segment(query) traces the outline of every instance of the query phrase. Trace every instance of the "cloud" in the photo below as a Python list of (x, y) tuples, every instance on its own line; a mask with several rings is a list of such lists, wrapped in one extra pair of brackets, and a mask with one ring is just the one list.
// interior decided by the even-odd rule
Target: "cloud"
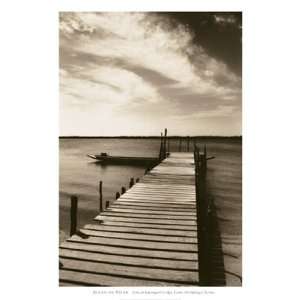
[[(74, 124), (70, 127), (71, 121), (65, 122), (66, 118), (72, 118), (70, 111), (83, 119), (92, 117), (96, 109), (107, 110), (107, 114), (116, 120), (123, 119), (126, 114), (128, 124), (134, 120), (142, 120), (145, 115), (158, 126), (163, 119), (162, 111), (167, 111), (169, 119), (182, 119), (190, 117), (196, 121), (200, 119), (226, 117), (235, 111), (240, 111), (241, 102), (241, 78), (229, 70), (226, 64), (209, 56), (201, 46), (193, 42), (193, 35), (186, 26), (171, 21), (168, 17), (152, 13), (60, 13), (60, 70), (61, 128), (62, 134), (74, 133), (76, 129)], [(87, 135), (90, 129), (86, 124), (77, 124), (84, 127)], [(240, 123), (240, 115), (235, 113), (236, 123)], [(159, 132), (155, 125), (151, 130)], [(149, 134), (149, 128), (145, 128), (145, 134)], [(217, 22), (225, 22), (219, 18)], [(235, 128), (238, 132), (241, 128)]]

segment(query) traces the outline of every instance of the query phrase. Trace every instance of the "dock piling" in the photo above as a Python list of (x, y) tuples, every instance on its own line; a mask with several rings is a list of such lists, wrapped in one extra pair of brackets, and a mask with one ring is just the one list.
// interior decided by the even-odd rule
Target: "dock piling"
[(207, 151), (206, 144), (204, 144), (204, 151), (203, 160), (203, 164), (205, 172), (206, 175), (207, 163)]
[(198, 259), (199, 281), (199, 286), (206, 286), (209, 284), (210, 272), (209, 267), (210, 263), (209, 250), (210, 245), (209, 244), (209, 206), (207, 198), (206, 187), (206, 172), (207, 168), (206, 149), (206, 145), (204, 148), (204, 153), (200, 155), (199, 149), (196, 144), (194, 150), (195, 172), (196, 203), (196, 205), (198, 240)]
[(101, 180), (99, 183), (99, 212), (101, 213), (103, 210), (103, 200), (102, 187), (103, 183)]
[(129, 184), (129, 188), (131, 188), (134, 184), (134, 178), (131, 178)]
[(122, 187), (121, 190), (121, 194), (124, 194), (126, 192), (126, 188), (124, 187)]
[(161, 131), (160, 144), (159, 159), (159, 161), (161, 161), (163, 156), (163, 134)]
[(77, 196), (73, 196), (75, 195), (71, 196), (71, 204), (70, 215), (71, 219), (70, 224), (70, 236), (74, 235), (76, 233), (77, 229), (77, 216), (78, 200)]
[(167, 156), (167, 128), (165, 128), (164, 133), (164, 139), (163, 154), (163, 158), (164, 160)]
[(121, 193), (117, 192), (116, 193), (115, 199), (118, 200), (116, 199), (120, 198), (120, 194)]

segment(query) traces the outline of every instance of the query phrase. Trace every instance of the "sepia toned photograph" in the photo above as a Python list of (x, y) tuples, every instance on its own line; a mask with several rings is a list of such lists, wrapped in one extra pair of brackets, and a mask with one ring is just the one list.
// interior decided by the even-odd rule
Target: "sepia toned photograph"
[(59, 12), (59, 225), (59, 287), (91, 286), (132, 287), (170, 286), (189, 287), (242, 286), (242, 33), (242, 12)]

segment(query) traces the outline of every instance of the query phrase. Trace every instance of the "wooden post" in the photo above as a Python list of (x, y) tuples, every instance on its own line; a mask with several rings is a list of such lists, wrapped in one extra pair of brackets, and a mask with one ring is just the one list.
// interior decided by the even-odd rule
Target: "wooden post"
[(209, 246), (208, 233), (207, 222), (208, 224), (207, 213), (207, 203), (205, 181), (206, 176), (205, 175), (206, 172), (205, 167), (206, 159), (204, 154), (200, 154), (199, 149), (196, 145), (194, 149), (195, 173), (196, 202), (197, 223), (197, 227), (198, 253), (198, 266), (199, 286), (205, 286), (209, 285), (209, 254), (208, 250)]
[(106, 201), (105, 209), (106, 207), (106, 210), (109, 206), (109, 201)]
[(101, 213), (103, 210), (103, 201), (102, 188), (102, 184), (103, 184), (101, 180), (99, 183), (99, 203), (100, 201), (99, 206), (99, 212)]
[(118, 192), (116, 192), (116, 201), (119, 197), (120, 199), (120, 193)]
[(160, 146), (159, 157), (159, 161), (163, 160), (162, 159), (163, 153), (163, 134), (161, 131)]
[(208, 252), (209, 248), (208, 241), (208, 227), (207, 229), (208, 221), (208, 206), (206, 194), (206, 158), (204, 154), (199, 155), (200, 160), (199, 177), (200, 175), (199, 182), (199, 213), (200, 217), (199, 228), (200, 243), (201, 247), (200, 248), (199, 259), (202, 266), (199, 274), (200, 284), (203, 285), (208, 285), (209, 259)]
[(77, 216), (78, 200), (77, 196), (73, 196), (75, 195), (71, 196), (71, 204), (70, 215), (71, 219), (70, 232), (70, 236), (74, 235), (76, 233), (77, 229)]
[(204, 144), (204, 156), (203, 160), (204, 174), (206, 177), (207, 163), (207, 153), (206, 144)]
[(167, 128), (165, 128), (164, 137), (164, 141), (163, 154), (163, 158), (164, 160), (167, 156), (166, 157), (167, 147), (167, 143), (166, 145), (167, 141)]
[(131, 178), (129, 184), (129, 188), (131, 188), (134, 184), (134, 178)]
[(126, 188), (124, 187), (122, 187), (121, 190), (121, 194), (124, 194), (126, 192)]

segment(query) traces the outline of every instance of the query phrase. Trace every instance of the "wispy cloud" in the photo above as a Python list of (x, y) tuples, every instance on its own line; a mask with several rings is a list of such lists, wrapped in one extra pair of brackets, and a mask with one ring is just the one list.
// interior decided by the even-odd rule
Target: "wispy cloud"
[[(204, 134), (205, 122), (215, 120), (215, 132), (221, 134), (239, 134), (241, 119), (240, 111), (241, 101), (241, 78), (229, 70), (226, 64), (209, 56), (199, 44), (194, 44), (192, 32), (184, 25), (171, 21), (168, 17), (151, 13), (60, 13), (60, 54), (61, 134), (81, 134), (85, 135), (100, 134), (133, 134), (139, 130), (139, 134), (157, 134), (162, 126), (169, 126), (177, 134)], [(114, 122), (114, 128), (105, 128), (105, 122)], [(226, 128), (226, 118), (234, 118)], [(189, 119), (189, 128), (185, 127), (185, 119)], [(217, 118), (222, 118), (221, 124)], [(133, 133), (134, 126), (138, 127)]]

